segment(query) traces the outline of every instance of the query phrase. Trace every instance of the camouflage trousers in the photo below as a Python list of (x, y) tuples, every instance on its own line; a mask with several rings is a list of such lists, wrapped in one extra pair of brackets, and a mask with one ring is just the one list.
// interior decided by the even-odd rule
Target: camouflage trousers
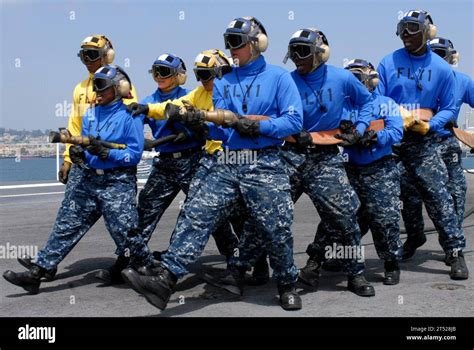
[[(326, 146), (315, 150), (311, 150), (305, 155), (306, 159), (304, 163), (295, 169), (289, 171), (294, 173), (290, 178), (292, 189), (292, 196), (295, 203), (304, 192), (309, 196), (316, 208), (321, 220), (317, 228), (314, 240), (307, 248), (306, 253), (322, 263), (330, 257), (328, 250), (334, 243), (338, 243), (354, 252), (361, 252), (361, 234), (357, 219), (357, 212), (360, 206), (360, 202), (354, 190), (351, 186), (344, 167), (344, 161), (337, 146)], [(344, 271), (349, 275), (356, 275), (362, 273), (364, 269), (363, 256), (351, 256), (343, 260)], [(294, 157), (303, 154), (292, 150), (283, 150), (282, 155), (287, 159), (290, 169), (295, 165)]]
[[(181, 190), (186, 194), (186, 201), (192, 196), (199, 184), (207, 180), (208, 170), (207, 166), (200, 166), (200, 163), (205, 163), (212, 157), (208, 154), (199, 151), (189, 156), (177, 159), (171, 158), (155, 158), (153, 168), (143, 189), (140, 191), (138, 203), (139, 222), (138, 229), (129, 235), (129, 241), (131, 252), (131, 266), (151, 265), (153, 257), (147, 244), (164, 212)], [(213, 234), (218, 249), (221, 254), (229, 258), (238, 244), (238, 237), (233, 233), (229, 222), (224, 222)], [(194, 184), (192, 190), (189, 186), (194, 179)]]
[(36, 258), (36, 264), (47, 270), (54, 269), (67, 255), (103, 214), (106, 227), (117, 247), (115, 254), (120, 255), (126, 255), (127, 241), (128, 232), (136, 227), (138, 222), (138, 216), (136, 208), (136, 172), (132, 169), (99, 175), (92, 171), (74, 166), (78, 181), (74, 185), (70, 192), (66, 194), (60, 208), (52, 231), (46, 245), (38, 254)]
[[(281, 156), (286, 165), (286, 170), (290, 178), (292, 200), (296, 203), (302, 194), (306, 193), (310, 198), (318, 211), (321, 221), (318, 226), (314, 241), (309, 245), (306, 251), (310, 257), (315, 257), (320, 263), (328, 259), (328, 249), (333, 248), (333, 243), (340, 243), (347, 247), (351, 247), (353, 251), (361, 251), (360, 240), (360, 232), (356, 214), (360, 204), (359, 199), (350, 185), (343, 163), (343, 159), (336, 146), (321, 148), (317, 151), (306, 152), (295, 149), (286, 148), (281, 150)], [(235, 265), (253, 265), (258, 258), (265, 253), (262, 249), (263, 245), (258, 236), (249, 234), (250, 230), (255, 230), (251, 222), (246, 222), (244, 237), (251, 237), (251, 242), (242, 241), (239, 247), (240, 261)], [(363, 257), (354, 257), (350, 259), (344, 259), (344, 270), (349, 275), (355, 275), (363, 272), (364, 265), (361, 261)]]
[(362, 233), (366, 233), (370, 229), (378, 256), (385, 261), (397, 261), (401, 260), (402, 254), (402, 243), (400, 239), (400, 229), (399, 225), (400, 217), (400, 175), (398, 167), (395, 161), (390, 158), (385, 158), (364, 166), (358, 166), (350, 164), (346, 164), (346, 169), (349, 180), (356, 193), (361, 203), (361, 206), (358, 212), (358, 222)]
[[(167, 251), (162, 257), (163, 265), (179, 278), (183, 277), (188, 271), (188, 266), (196, 261), (203, 251), (211, 233), (232, 215), (235, 207), (244, 203), (247, 210), (268, 251), (275, 278), (278, 284), (288, 284), (296, 282), (298, 274), (298, 270), (294, 264), (293, 257), (293, 239), (290, 228), (293, 220), (293, 204), (291, 200), (289, 180), (283, 163), (276, 149), (269, 148), (257, 151), (255, 162), (246, 164), (241, 164), (219, 161), (219, 152), (202, 164), (207, 170), (206, 182), (199, 178), (193, 179), (190, 190), (191, 195), (185, 203), (176, 226), (171, 244)], [(242, 221), (241, 217), (236, 218)]]
[(467, 185), (461, 166), (461, 153), (456, 141), (447, 139), (439, 144), (437, 138), (429, 137), (423, 142), (413, 142), (402, 144), (400, 151), (401, 189), (401, 198), (403, 203), (402, 214), (406, 229), (408, 239), (412, 237), (423, 233), (424, 227), (422, 212), (422, 204), (424, 203), (428, 214), (439, 234), (439, 242), (445, 252), (449, 253), (455, 250), (465, 248), (465, 239), (462, 227), (462, 220), (464, 213), (464, 205)]

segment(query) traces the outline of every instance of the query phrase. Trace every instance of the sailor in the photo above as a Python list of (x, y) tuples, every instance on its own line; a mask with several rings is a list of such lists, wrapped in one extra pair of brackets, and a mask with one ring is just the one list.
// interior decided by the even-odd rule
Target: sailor
[[(405, 133), (399, 152), (399, 158), (406, 172), (402, 181), (402, 194), (404, 191), (403, 182), (410, 182), (418, 191), (424, 203), (429, 216), (438, 230), (440, 243), (451, 265), (450, 278), (455, 279), (467, 279), (468, 273), (462, 251), (465, 247), (465, 237), (459, 226), (453, 199), (448, 190), (448, 171), (438, 151), (437, 134), (450, 121), (454, 119), (457, 110), (455, 98), (456, 87), (455, 76), (449, 64), (433, 52), (427, 42), (436, 36), (436, 28), (429, 13), (422, 10), (409, 10), (399, 21), (396, 34), (403, 41), (404, 47), (388, 55), (380, 62), (378, 69), (380, 81), (376, 89), (379, 94), (390, 97), (398, 104), (408, 109), (429, 108), (437, 112), (429, 121), (413, 121)], [(412, 257), (417, 248), (427, 241), (422, 229), (414, 232), (407, 229), (408, 238), (404, 245), (404, 259)], [(403, 203), (404, 208), (410, 203)]]
[[(295, 288), (298, 272), (293, 260), (293, 240), (290, 227), (293, 215), (289, 181), (278, 150), (283, 138), (299, 132), (302, 125), (302, 109), (296, 86), (288, 73), (280, 68), (267, 64), (262, 54), (269, 45), (266, 30), (258, 20), (252, 17), (239, 17), (230, 23), (224, 35), (226, 48), (230, 49), (233, 60), (239, 64), (233, 71), (214, 81), (213, 104), (215, 109), (226, 109), (243, 116), (229, 128), (221, 128), (209, 122), (209, 139), (222, 139), (230, 152), (257, 152), (256, 162), (243, 163), (227, 162), (212, 162), (206, 181), (200, 183), (194, 195), (185, 203), (174, 232), (171, 244), (154, 276), (142, 276), (130, 269), (123, 272), (124, 276), (152, 304), (161, 309), (165, 308), (174, 289), (177, 280), (187, 274), (189, 265), (200, 256), (210, 235), (230, 215), (229, 211), (239, 200), (243, 200), (258, 229), (263, 233), (280, 296), (280, 305), (286, 310), (301, 310), (301, 299)], [(243, 291), (243, 278), (246, 269), (235, 268), (230, 270), (237, 286)], [(268, 120), (255, 120), (245, 115), (266, 115)], [(200, 118), (200, 114), (196, 113), (194, 122)]]
[[(366, 131), (356, 146), (344, 148), (343, 156), (347, 160), (346, 169), (349, 180), (361, 203), (358, 213), (358, 221), (363, 236), (370, 229), (378, 256), (383, 260), (385, 270), (383, 284), (388, 285), (394, 285), (399, 283), (400, 277), (400, 269), (398, 263), (402, 256), (402, 246), (399, 223), (400, 219), (400, 186), (399, 169), (392, 156), (392, 145), (400, 142), (403, 136), (403, 122), (400, 116), (399, 106), (390, 98), (378, 95), (374, 91), (378, 81), (378, 74), (370, 62), (360, 59), (353, 59), (344, 67), (353, 73), (356, 78), (363, 83), (373, 96), (372, 120), (380, 120), (384, 122), (384, 128), (378, 131), (372, 130)], [(355, 114), (359, 111), (354, 110)]]
[[(131, 83), (126, 73), (117, 66), (105, 65), (94, 74), (92, 82), (97, 104), (90, 107), (84, 115), (81, 129), (82, 136), (90, 137), (90, 145), (86, 147), (74, 146), (70, 147), (70, 160), (77, 165), (77, 169), (80, 173), (78, 182), (69, 197), (70, 206), (62, 206), (59, 210), (57, 219), (46, 245), (38, 254), (36, 260), (28, 271), (20, 273), (6, 271), (3, 275), (6, 280), (23, 288), (33, 294), (38, 293), (42, 277), (49, 271), (55, 269), (58, 265), (97, 221), (103, 214), (105, 224), (117, 247), (115, 254), (119, 257), (127, 257), (127, 236), (129, 231), (136, 228), (138, 221), (138, 214), (136, 208), (136, 166), (142, 155), (144, 139), (141, 120), (130, 115), (123, 102), (123, 97), (130, 97)], [(104, 146), (100, 140), (121, 144), (123, 149), (111, 149)]]
[[(195, 89), (184, 94), (180, 91), (179, 96), (156, 99), (145, 98), (139, 105), (135, 104), (129, 105), (133, 115), (147, 115), (146, 122), (153, 126), (157, 131), (166, 130), (153, 134), (156, 139), (173, 133), (180, 134), (181, 141), (168, 144), (156, 149), (165, 152), (162, 160), (161, 154), (156, 159), (153, 170), (146, 185), (139, 195), (139, 210), (140, 220), (139, 231), (130, 237), (132, 245), (132, 266), (142, 273), (147, 273), (145, 267), (153, 265), (153, 259), (160, 260), (162, 252), (153, 252), (152, 258), (147, 244), (154, 229), (162, 214), (181, 189), (186, 194), (186, 198), (190, 197), (189, 188), (192, 177), (197, 177), (193, 183), (193, 190), (201, 179), (205, 181), (209, 167), (208, 163), (213, 160), (212, 154), (221, 147), (222, 141), (207, 140), (194, 132), (181, 123), (166, 120), (164, 112), (168, 102), (177, 105), (191, 105), (203, 110), (213, 110), (212, 95), (214, 79), (219, 79), (231, 70), (231, 61), (221, 50), (211, 49), (199, 53), (194, 62), (194, 71), (196, 79), (202, 84)], [(228, 258), (234, 253), (238, 240), (228, 223), (224, 223), (213, 235), (219, 252)], [(200, 148), (205, 139), (205, 153)], [(170, 147), (180, 152), (169, 153)], [(157, 129), (156, 125), (160, 125), (162, 129)], [(172, 125), (173, 129), (166, 125)], [(191, 145), (188, 149), (185, 145)]]
[[(73, 106), (69, 117), (67, 130), (73, 136), (80, 136), (82, 128), (82, 119), (85, 112), (90, 106), (96, 104), (96, 96), (93, 90), (93, 74), (102, 66), (113, 63), (115, 56), (115, 50), (111, 42), (105, 35), (99, 34), (94, 34), (86, 37), (81, 43), (81, 49), (77, 55), (86, 68), (89, 73), (88, 77), (76, 85), (73, 94)], [(64, 161), (58, 174), (59, 181), (66, 184), (65, 191), (65, 196), (61, 206), (68, 208), (71, 204), (69, 197), (74, 190), (75, 186), (79, 180), (80, 171), (76, 171), (77, 166), (73, 164), (69, 156), (69, 150), (72, 145), (67, 144), (64, 154)], [(120, 257), (117, 261), (118, 264), (114, 274), (116, 278), (121, 280), (120, 271), (128, 265), (128, 258), (124, 257)], [(137, 101), (137, 96), (133, 85), (129, 96), (122, 99), (125, 104), (133, 103)], [(28, 269), (32, 267), (33, 258), (27, 256), (18, 259), (19, 262)], [(51, 280), (54, 276), (57, 270), (53, 269), (45, 273), (45, 280)], [(109, 271), (100, 271), (97, 277), (104, 277), (109, 275)]]
[(348, 180), (344, 167), (344, 161), (336, 145), (313, 145), (311, 132), (331, 130), (340, 127), (343, 104), (348, 95), (353, 105), (359, 108), (358, 118), (349, 132), (337, 135), (342, 141), (341, 146), (351, 146), (357, 143), (369, 125), (371, 118), (371, 94), (349, 71), (326, 64), (329, 58), (330, 49), (327, 38), (320, 30), (313, 28), (305, 28), (295, 32), (290, 41), (284, 63), (289, 58), (295, 63), (296, 69), (291, 74), (298, 88), (304, 111), (303, 130), (296, 138), (296, 144), (286, 142), (281, 153), (286, 160), (291, 174), (292, 196), (295, 203), (304, 191), (308, 194), (316, 208), (321, 219), (314, 241), (307, 247), (308, 261), (300, 271), (299, 277), (302, 282), (314, 288), (318, 287), (321, 264), (328, 258), (327, 249), (333, 243), (333, 238), (325, 227), (332, 227), (342, 233), (340, 243), (354, 253), (344, 257), (344, 269), (348, 277), (348, 289), (360, 296), (375, 296), (374, 289), (363, 275), (364, 265), (360, 241), (360, 231), (357, 221), (357, 213), (360, 203)]
[[(447, 169), (449, 178), (447, 185), (450, 193), (453, 199), (457, 216), (459, 230), (463, 231), (463, 225), (465, 206), (467, 188), (467, 184), (461, 162), (462, 152), (458, 142), (454, 136), (452, 131), (445, 127), (437, 131), (438, 150)], [(405, 182), (405, 189), (404, 194), (407, 205), (405, 217), (410, 219), (404, 222), (407, 232), (424, 231), (424, 226), (422, 214), (422, 201), (418, 192)], [(447, 124), (456, 125), (462, 104), (465, 103), (470, 105), (470, 107), (474, 107), (474, 82), (470, 77), (463, 73), (458, 71), (454, 71), (456, 82), (455, 100), (456, 106), (456, 111), (454, 120)], [(446, 38), (436, 37), (430, 41), (430, 46), (432, 51), (441, 57), (452, 66), (456, 66), (459, 61), (459, 54), (455, 49), (452, 41)], [(447, 259), (444, 261), (449, 265), (451, 262)]]

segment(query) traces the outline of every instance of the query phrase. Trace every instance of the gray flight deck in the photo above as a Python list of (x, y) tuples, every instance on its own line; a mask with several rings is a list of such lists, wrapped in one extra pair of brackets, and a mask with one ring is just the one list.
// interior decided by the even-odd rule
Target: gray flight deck
[[(244, 296), (240, 298), (206, 283), (201, 278), (202, 273), (217, 273), (226, 267), (211, 238), (202, 256), (191, 269), (191, 273), (178, 284), (176, 293), (172, 296), (167, 309), (162, 312), (147, 303), (145, 299), (124, 285), (104, 287), (94, 277), (95, 272), (112, 264), (114, 260), (114, 245), (101, 219), (86, 235), (60, 265), (56, 281), (42, 283), (39, 295), (29, 295), (22, 289), (0, 278), (0, 316), (36, 317), (95, 316), (237, 316), (309, 316), (322, 317), (387, 316), (474, 317), (474, 253), (474, 214), (465, 219), (467, 246), (465, 256), (471, 275), (470, 280), (454, 281), (449, 278), (449, 269), (443, 262), (444, 255), (440, 247), (436, 232), (429, 232), (427, 242), (410, 261), (402, 263), (401, 284), (394, 286), (382, 285), (383, 264), (376, 255), (370, 234), (363, 238), (365, 253), (367, 279), (375, 286), (376, 296), (371, 298), (362, 298), (346, 290), (346, 279), (343, 273), (323, 272), (318, 292), (301, 291), (304, 309), (297, 312), (287, 313), (278, 306), (276, 286), (273, 281), (262, 287), (247, 287)], [(64, 186), (50, 186), (45, 187), (0, 189), (0, 247), (32, 246), (43, 247), (53, 226), (57, 211), (63, 197)], [(306, 246), (313, 238), (319, 216), (307, 196), (303, 196), (295, 207), (295, 216), (293, 225), (295, 260), (299, 267), (304, 266), (307, 257), (305, 253)], [(184, 198), (181, 193), (165, 213), (151, 240), (151, 249), (156, 250), (166, 249), (179, 209), (180, 202)], [(24, 271), (23, 267), (10, 255), (0, 257), (0, 272), (7, 270)], [(469, 184), (466, 212), (474, 207), (474, 175), (466, 174)], [(425, 214), (426, 229), (434, 227)]]

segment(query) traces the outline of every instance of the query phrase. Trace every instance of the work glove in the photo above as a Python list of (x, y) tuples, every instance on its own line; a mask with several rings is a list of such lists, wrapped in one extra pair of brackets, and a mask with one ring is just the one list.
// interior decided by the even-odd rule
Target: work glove
[(89, 153), (93, 155), (97, 155), (101, 160), (106, 160), (109, 154), (110, 150), (110, 149), (103, 146), (97, 139), (93, 137), (89, 137), (90, 141), (90, 145), (86, 147), (86, 149)]
[(429, 132), (430, 128), (429, 123), (421, 120), (419, 120), (417, 121), (408, 129), (414, 132), (418, 133), (422, 135), (426, 135)]
[(62, 165), (58, 173), (58, 177), (60, 182), (64, 184), (67, 184), (68, 179), (68, 175), (71, 169), (72, 163), (65, 161)]
[(411, 115), (406, 115), (402, 117), (403, 123), (403, 127), (405, 131), (412, 127), (416, 122), (416, 120), (413, 115), (409, 114)]
[(256, 137), (259, 135), (260, 129), (260, 121), (242, 117), (237, 121), (233, 123), (232, 127), (242, 136), (252, 137)]
[(301, 148), (306, 148), (313, 145), (312, 137), (310, 133), (305, 130), (303, 130), (298, 134), (293, 135), (296, 141), (296, 145)]
[(340, 146), (345, 147), (350, 147), (356, 145), (359, 141), (361, 137), (361, 136), (357, 130), (355, 130), (351, 133), (349, 133), (337, 134), (333, 136), (338, 139), (343, 140), (343, 142), (339, 143)]
[(360, 145), (368, 148), (377, 143), (377, 132), (374, 130), (369, 130), (364, 133), (364, 135), (360, 138), (359, 143)]
[(450, 130), (454, 128), (455, 127), (457, 128), (458, 127), (457, 123), (458, 122), (454, 120), (450, 120), (449, 122), (445, 124), (444, 128)]
[(70, 157), (71, 161), (75, 164), (82, 164), (84, 163), (86, 158), (85, 155), (83, 148), (80, 146), (75, 145), (70, 147), (69, 152)]
[(170, 103), (169, 102), (165, 108), (165, 117), (171, 122), (177, 122), (181, 123), (185, 125), (191, 129), (196, 128), (200, 128), (205, 122), (202, 110), (200, 110), (188, 105), (184, 108), (178, 106)]
[(400, 111), (400, 115), (402, 119), (403, 123), (403, 127), (405, 131), (409, 129), (416, 121), (417, 120), (413, 112), (408, 110), (401, 106), (399, 107)]
[(188, 111), (181, 117), (182, 119), (182, 123), (187, 127), (192, 130), (196, 132), (198, 132), (202, 131), (202, 127), (206, 124), (204, 118), (202, 111), (194, 109), (190, 110), (186, 110)]
[(340, 129), (342, 134), (348, 134), (353, 133), (353, 132), (355, 129), (353, 122), (350, 120), (343, 120), (340, 122), (339, 129)]
[(134, 117), (141, 114), (147, 115), (149, 111), (149, 109), (148, 104), (139, 104), (134, 102), (126, 106), (128, 112), (131, 113), (132, 117)]

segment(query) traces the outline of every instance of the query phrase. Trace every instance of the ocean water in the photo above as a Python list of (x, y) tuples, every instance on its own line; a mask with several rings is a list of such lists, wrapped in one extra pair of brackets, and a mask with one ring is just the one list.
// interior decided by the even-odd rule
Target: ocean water
[(14, 158), (2, 158), (0, 161), (0, 183), (20, 181), (33, 181), (56, 180), (56, 158), (22, 158), (18, 160)]
[[(33, 183), (35, 181), (56, 181), (56, 158), (23, 158), (18, 161), (13, 158), (0, 158), (0, 184), (4, 183), (19, 182), (29, 182)], [(147, 160), (147, 164), (151, 164), (151, 160)], [(62, 164), (62, 159), (59, 163)]]
[[(21, 159), (18, 163), (15, 159), (7, 158), (0, 158), (0, 183), (23, 182), (45, 181), (49, 180), (53, 181), (56, 180), (56, 158), (39, 158)], [(462, 158), (464, 168), (469, 169), (474, 169), (474, 157)], [(147, 164), (151, 164), (151, 160), (147, 160)], [(138, 177), (143, 178), (143, 175)]]

